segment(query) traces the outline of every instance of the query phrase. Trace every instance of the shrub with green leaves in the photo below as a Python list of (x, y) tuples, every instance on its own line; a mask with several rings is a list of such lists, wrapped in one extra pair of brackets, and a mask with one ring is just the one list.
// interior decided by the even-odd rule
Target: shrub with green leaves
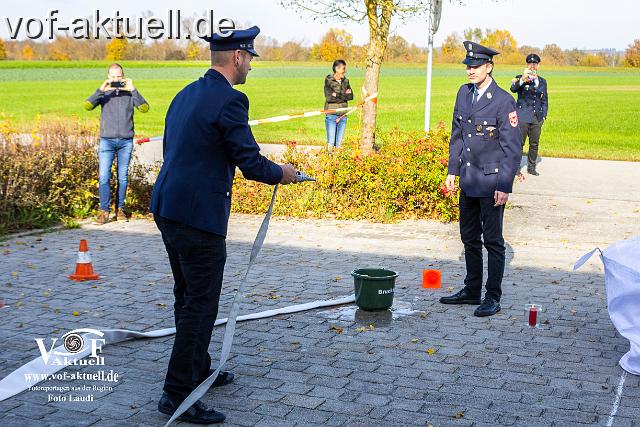
[[(351, 219), (366, 219), (374, 221), (387, 221), (424, 218), (453, 221), (458, 219), (457, 194), (450, 194), (443, 186), (447, 173), (449, 136), (442, 125), (428, 134), (396, 131), (380, 136), (380, 150), (364, 154), (350, 141), (342, 148), (329, 153), (325, 149), (310, 153), (296, 148), (295, 143), (290, 143), (284, 159), (297, 168), (316, 178), (317, 182), (283, 186), (279, 190), (278, 200), (274, 208), (274, 214), (296, 217)], [(269, 203), (271, 187), (247, 180), (238, 174), (235, 181), (232, 207), (235, 212), (261, 214), (265, 212)]]
[[(396, 131), (378, 134), (380, 150), (363, 154), (353, 141), (330, 153), (325, 150), (309, 151), (296, 148), (295, 142), (290, 143), (283, 159), (316, 178), (318, 182), (281, 186), (274, 214), (295, 217), (353, 219), (384, 221), (425, 218), (452, 221), (458, 219), (457, 194), (450, 194), (443, 186), (447, 172), (448, 146), (449, 135), (442, 126), (427, 134)], [(98, 189), (97, 130), (95, 126), (73, 121), (38, 123), (30, 135), (18, 134), (6, 120), (0, 120), (0, 235), (17, 230), (46, 227), (58, 223), (75, 224), (74, 220), (92, 216), (98, 208)], [(272, 187), (246, 180), (239, 173), (234, 183), (233, 210), (241, 213), (264, 214), (269, 204)], [(127, 202), (127, 210), (147, 214), (152, 187), (148, 177), (157, 172), (158, 165), (144, 166), (131, 162)], [(112, 178), (112, 201), (116, 186), (115, 169)]]
[[(0, 121), (0, 234), (20, 230), (47, 227), (61, 222), (70, 223), (69, 218), (85, 218), (94, 214), (98, 206), (98, 189), (97, 128), (79, 122), (69, 121), (38, 123), (30, 135), (17, 133), (6, 120)], [(132, 163), (130, 170), (128, 198), (128, 210), (147, 212), (152, 185), (145, 180), (149, 169)], [(115, 192), (115, 172), (111, 187)]]

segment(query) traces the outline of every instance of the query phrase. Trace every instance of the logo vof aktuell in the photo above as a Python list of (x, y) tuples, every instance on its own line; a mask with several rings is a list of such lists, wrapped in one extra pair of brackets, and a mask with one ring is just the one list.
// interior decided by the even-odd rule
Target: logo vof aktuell
[[(80, 328), (68, 332), (61, 337), (63, 345), (55, 347), (58, 338), (52, 338), (51, 345), (48, 350), (45, 346), (45, 338), (35, 338), (43, 360), (46, 365), (60, 365), (64, 366), (75, 365), (84, 366), (89, 365), (104, 366), (104, 358), (97, 353), (102, 351), (102, 346), (107, 341), (103, 337), (104, 333), (98, 330), (87, 328)], [(87, 355), (91, 357), (83, 359)], [(72, 357), (78, 355), (79, 357)]]

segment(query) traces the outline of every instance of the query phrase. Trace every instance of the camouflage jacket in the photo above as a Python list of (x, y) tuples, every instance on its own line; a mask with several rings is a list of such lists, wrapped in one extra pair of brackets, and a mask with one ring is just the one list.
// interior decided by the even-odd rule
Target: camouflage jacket
[(352, 91), (346, 94), (346, 91), (351, 89), (348, 79), (345, 77), (339, 82), (335, 79), (333, 74), (330, 74), (325, 77), (324, 88), (325, 101), (324, 109), (334, 109), (347, 107), (347, 102), (354, 99)]

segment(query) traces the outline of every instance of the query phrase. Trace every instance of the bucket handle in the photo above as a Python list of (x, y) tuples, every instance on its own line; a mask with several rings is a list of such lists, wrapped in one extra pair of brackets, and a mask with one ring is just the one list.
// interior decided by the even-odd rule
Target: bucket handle
[[(368, 268), (375, 269), (381, 269), (389, 271), (392, 271), (387, 268), (387, 267), (382, 266), (379, 266), (375, 267), (370, 267)], [(360, 276), (370, 278), (376, 278), (378, 277), (367, 275), (368, 274), (359, 273), (357, 274)]]

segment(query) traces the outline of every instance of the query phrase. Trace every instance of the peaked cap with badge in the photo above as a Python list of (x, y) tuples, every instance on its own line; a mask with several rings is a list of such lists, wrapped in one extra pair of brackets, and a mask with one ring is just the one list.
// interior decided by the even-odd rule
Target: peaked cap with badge
[(485, 63), (492, 61), (493, 57), (494, 56), (499, 54), (499, 52), (493, 49), (489, 48), (477, 43), (470, 41), (466, 41), (463, 43), (466, 50), (466, 56), (462, 63), (469, 66), (474, 67), (479, 66)]
[(258, 26), (254, 26), (243, 30), (232, 30), (231, 34), (227, 36), (223, 36), (215, 32), (212, 36), (203, 37), (204, 40), (210, 43), (210, 51), (217, 51), (244, 50), (257, 57), (259, 56), (254, 47), (254, 41), (260, 32), (260, 28)]
[(541, 62), (541, 60), (540, 56), (534, 53), (530, 53), (526, 58), (526, 63), (536, 63), (536, 64)]

